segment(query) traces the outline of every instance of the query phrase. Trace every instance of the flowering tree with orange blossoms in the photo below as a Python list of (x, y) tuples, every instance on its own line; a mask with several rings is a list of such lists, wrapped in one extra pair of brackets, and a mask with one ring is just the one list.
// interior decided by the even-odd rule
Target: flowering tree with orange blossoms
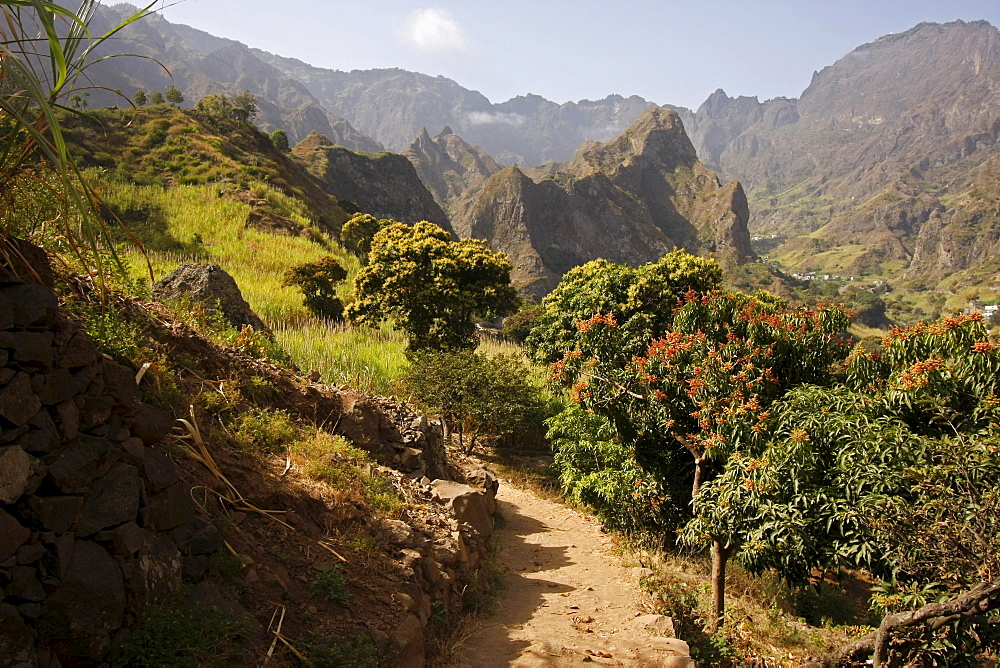
[[(890, 332), (876, 352), (858, 347), (848, 356), (844, 383), (827, 387), (799, 386), (771, 407), (764, 439), (750, 450), (733, 454), (724, 473), (704, 485), (695, 519), (686, 526), (683, 537), (695, 542), (704, 535), (724, 531), (739, 537), (737, 559), (752, 573), (774, 568), (786, 579), (803, 582), (812, 570), (834, 567), (863, 568), (887, 580), (874, 602), (875, 611), (885, 615), (879, 630), (842, 651), (833, 662), (872, 657), (876, 665), (975, 665), (975, 656), (985, 648), (1000, 649), (1000, 367), (1000, 344), (990, 340), (980, 316), (971, 314)], [(893, 593), (906, 586), (911, 594)]]
[[(577, 324), (576, 345), (553, 365), (555, 377), (572, 386), (573, 398), (587, 408), (611, 418), (623, 440), (634, 445), (638, 462), (657, 476), (675, 476), (685, 471), (693, 476), (691, 492), (694, 511), (698, 513), (700, 486), (711, 476), (723, 472), (732, 453), (754, 449), (764, 442), (770, 406), (797, 385), (831, 383), (837, 365), (848, 352), (840, 334), (850, 322), (842, 308), (791, 308), (773, 296), (720, 292), (705, 294), (689, 291), (675, 308), (670, 329), (650, 342), (645, 352), (622, 364), (619, 352), (625, 344), (614, 313), (598, 314)], [(704, 536), (712, 551), (713, 626), (723, 617), (726, 563), (737, 547), (732, 536), (711, 532)], [(678, 471), (679, 454), (687, 453), (689, 465)]]

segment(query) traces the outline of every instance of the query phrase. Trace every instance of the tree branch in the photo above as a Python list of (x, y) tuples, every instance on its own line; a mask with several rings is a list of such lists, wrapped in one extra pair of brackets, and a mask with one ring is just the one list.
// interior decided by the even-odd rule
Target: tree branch
[(878, 630), (827, 656), (823, 662), (825, 666), (833, 667), (842, 665), (846, 662), (874, 654), (874, 667), (885, 665), (892, 631), (928, 622), (931, 627), (936, 629), (953, 620), (963, 618), (980, 621), (983, 613), (1000, 605), (1000, 577), (990, 582), (981, 583), (969, 591), (942, 603), (932, 603), (915, 610), (896, 613), (888, 615), (883, 619)]

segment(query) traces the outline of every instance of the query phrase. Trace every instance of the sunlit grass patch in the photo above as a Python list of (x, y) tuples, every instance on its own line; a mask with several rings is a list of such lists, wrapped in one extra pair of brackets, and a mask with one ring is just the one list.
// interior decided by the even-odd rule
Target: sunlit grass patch
[(393, 393), (393, 386), (408, 364), (405, 354), (406, 341), (405, 336), (386, 327), (376, 330), (306, 318), (294, 324), (286, 321), (275, 327), (275, 338), (303, 370), (317, 370), (326, 383), (347, 385), (365, 393), (388, 395)]

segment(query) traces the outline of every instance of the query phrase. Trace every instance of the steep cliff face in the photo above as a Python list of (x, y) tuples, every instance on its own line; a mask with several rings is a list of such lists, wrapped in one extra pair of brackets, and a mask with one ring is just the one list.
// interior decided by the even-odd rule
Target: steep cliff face
[(453, 222), (460, 237), (486, 238), (494, 248), (507, 252), (515, 266), (514, 280), (523, 292), (537, 297), (552, 289), (564, 271), (597, 257), (632, 264), (654, 260), (678, 246), (697, 253), (714, 253), (725, 262), (744, 262), (754, 258), (746, 226), (748, 213), (745, 195), (738, 181), (721, 186), (715, 173), (700, 163), (675, 111), (650, 108), (627, 131), (611, 142), (583, 144), (569, 163), (554, 163), (526, 172), (512, 166), (492, 176), (475, 199), (456, 208)]
[(424, 127), (403, 154), (414, 166), (421, 180), (439, 203), (448, 211), (453, 211), (459, 201), (475, 195), (489, 178), (503, 168), (486, 152), (466, 142), (447, 126), (432, 138)]
[(424, 220), (435, 223), (447, 230), (452, 230), (447, 216), (421, 182), (412, 164), (402, 155), (390, 153), (357, 153), (340, 146), (318, 133), (313, 132), (293, 148), (293, 155), (305, 164), (310, 173), (321, 180), (326, 190), (342, 201), (347, 200), (354, 203), (360, 211), (382, 218), (388, 218), (412, 224)]

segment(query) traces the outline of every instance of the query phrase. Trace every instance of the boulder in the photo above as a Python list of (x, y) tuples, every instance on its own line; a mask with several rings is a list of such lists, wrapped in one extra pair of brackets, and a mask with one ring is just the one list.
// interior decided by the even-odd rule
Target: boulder
[(42, 408), (42, 403), (31, 389), (31, 383), (29, 375), (22, 372), (18, 374), (0, 390), (0, 415), (16, 427), (20, 426), (28, 422)]
[(138, 513), (142, 491), (142, 483), (137, 469), (130, 465), (119, 463), (104, 476), (94, 481), (89, 492), (85, 498), (77, 529), (77, 536), (88, 536), (106, 528), (116, 526), (135, 519)]
[(492, 534), (494, 523), (493, 516), (489, 509), (489, 501), (485, 493), (470, 486), (448, 480), (439, 479), (431, 482), (431, 487), (433, 498), (452, 510), (459, 522), (464, 522), (468, 524), (486, 541)]
[(245, 325), (264, 332), (271, 333), (268, 328), (245, 300), (234, 279), (218, 265), (192, 264), (183, 264), (171, 273), (155, 283), (153, 287), (153, 298), (162, 301), (174, 301), (186, 298), (201, 303), (211, 312), (218, 312), (231, 324), (238, 329)]
[(22, 526), (19, 521), (1, 509), (0, 508), (0, 562), (6, 561), (10, 557), (16, 554), (17, 550), (27, 541), (31, 534), (30, 530)]

